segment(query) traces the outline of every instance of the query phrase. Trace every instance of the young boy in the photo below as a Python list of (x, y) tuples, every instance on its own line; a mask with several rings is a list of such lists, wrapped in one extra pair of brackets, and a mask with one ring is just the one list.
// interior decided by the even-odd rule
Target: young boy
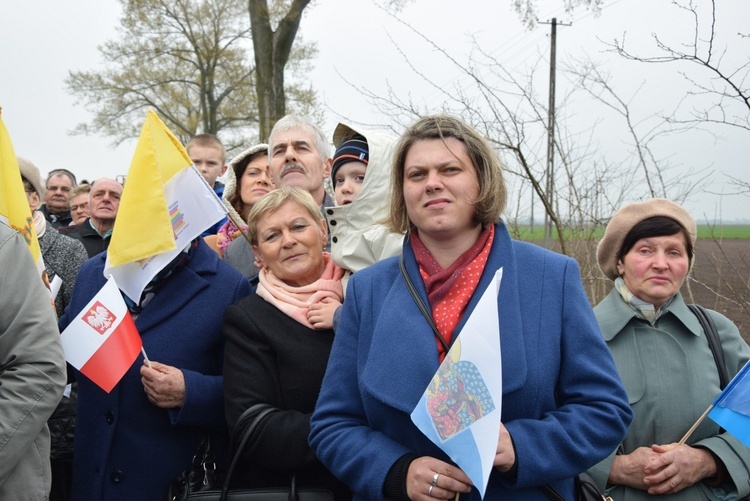
[(367, 141), (362, 135), (357, 134), (353, 137), (345, 141), (336, 149), (333, 160), (331, 177), (334, 189), (336, 204), (342, 206), (354, 201), (361, 189), (367, 167), (369, 156), (369, 149)]
[[(221, 199), (224, 191), (224, 184), (216, 179), (227, 171), (226, 158), (226, 150), (224, 146), (218, 138), (211, 134), (200, 134), (193, 137), (186, 145), (186, 150), (191, 160), (207, 182), (213, 189), (217, 196)], [(202, 236), (216, 234), (217, 230), (226, 222), (226, 217), (203, 232)]]

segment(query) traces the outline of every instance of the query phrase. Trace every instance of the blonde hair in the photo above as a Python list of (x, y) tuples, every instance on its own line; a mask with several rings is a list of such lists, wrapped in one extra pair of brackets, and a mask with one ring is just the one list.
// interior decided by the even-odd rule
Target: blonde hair
[(444, 115), (434, 115), (421, 118), (402, 134), (395, 148), (391, 172), (391, 203), (387, 224), (394, 233), (406, 233), (415, 228), (409, 219), (403, 194), (404, 182), (405, 159), (411, 147), (416, 143), (424, 140), (453, 138), (464, 144), (468, 156), (471, 160), (477, 177), (479, 193), (475, 203), (474, 220), (486, 227), (497, 222), (505, 207), (507, 199), (507, 192), (503, 174), (503, 166), (489, 143), (471, 127), (456, 117)]
[(288, 202), (293, 202), (304, 208), (319, 225), (323, 228), (325, 223), (324, 218), (318, 206), (310, 193), (305, 189), (298, 187), (284, 187), (272, 191), (265, 195), (253, 205), (248, 216), (247, 222), (248, 226), (248, 233), (253, 246), (258, 246), (258, 237), (257, 226), (258, 222), (265, 214), (275, 212), (283, 205)]

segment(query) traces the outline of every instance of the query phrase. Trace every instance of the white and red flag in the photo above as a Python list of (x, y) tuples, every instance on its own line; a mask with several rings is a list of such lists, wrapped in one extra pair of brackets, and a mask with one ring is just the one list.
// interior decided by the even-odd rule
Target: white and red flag
[(134, 362), (142, 348), (141, 339), (114, 278), (110, 278), (107, 282), (75, 319), (67, 327), (61, 334), (61, 338), (67, 362), (77, 369), (108, 393), (120, 380)]

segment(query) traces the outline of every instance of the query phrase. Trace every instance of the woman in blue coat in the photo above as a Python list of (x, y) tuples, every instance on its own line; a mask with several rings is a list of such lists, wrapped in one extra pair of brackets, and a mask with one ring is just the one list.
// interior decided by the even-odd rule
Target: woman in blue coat
[[(190, 247), (159, 273), (138, 305), (128, 304), (145, 349), (154, 368), (145, 367), (139, 356), (119, 383), (108, 394), (79, 372), (75, 372), (79, 387), (77, 411), (78, 417), (74, 450), (73, 499), (84, 501), (99, 500), (154, 500), (166, 498), (170, 480), (190, 467), (192, 458), (204, 434), (209, 431), (217, 443), (226, 445), (227, 434), (223, 410), (223, 369), (224, 341), (221, 328), (223, 312), (230, 305), (250, 293), (249, 283), (241, 274), (219, 259), (217, 254), (199, 238), (191, 243)], [(76, 317), (107, 280), (103, 274), (106, 252), (89, 259), (81, 268), (70, 304), (59, 324), (61, 331)]]
[(505, 190), (500, 163), (488, 143), (464, 123), (452, 117), (436, 116), (420, 119), (401, 137), (394, 156), (390, 224), (393, 230), (410, 234), (402, 249), (406, 272), (429, 311), (443, 340), (438, 340), (410, 294), (399, 270), (399, 258), (390, 258), (352, 275), (323, 385), (312, 421), (310, 442), (323, 463), (354, 490), (356, 499), (453, 499), (458, 492), (462, 499), (480, 499), (466, 474), (416, 428), (409, 418), (446, 353), (443, 343), (451, 344), (499, 267), (504, 268), (498, 303), (502, 358), (502, 424), (485, 499), (548, 499), (539, 486), (550, 484), (567, 499), (573, 498), (573, 477), (613, 451), (625, 433), (631, 418), (627, 398), (584, 292), (575, 260), (537, 247), (511, 240), (504, 225), (497, 222), (505, 204)]

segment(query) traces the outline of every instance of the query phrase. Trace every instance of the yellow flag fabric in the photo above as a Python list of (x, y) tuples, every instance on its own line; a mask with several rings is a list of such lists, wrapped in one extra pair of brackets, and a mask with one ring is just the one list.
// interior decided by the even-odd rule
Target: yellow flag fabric
[(149, 110), (141, 132), (126, 180), (108, 251), (110, 265), (114, 267), (146, 258), (175, 248), (175, 239), (163, 188), (165, 183), (183, 168), (190, 166), (192, 162), (183, 146), (153, 111)]
[(28, 201), (26, 197), (16, 157), (9, 134), (2, 120), (2, 112), (0, 107), (0, 218), (17, 231), (24, 239), (38, 268), (42, 266), (40, 262), (41, 252)]

